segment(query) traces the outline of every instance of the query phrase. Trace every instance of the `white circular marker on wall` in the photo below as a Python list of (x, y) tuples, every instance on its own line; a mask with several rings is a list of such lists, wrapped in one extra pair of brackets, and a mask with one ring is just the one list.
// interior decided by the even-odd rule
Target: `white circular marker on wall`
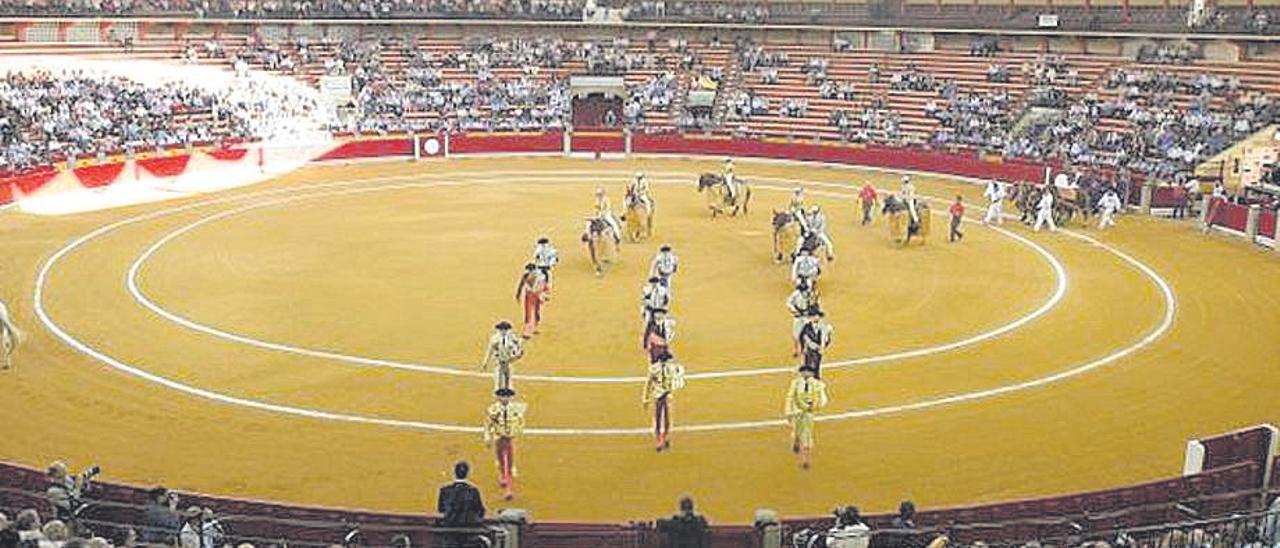
[(437, 155), (441, 150), (441, 146), (439, 141), (436, 137), (431, 137), (424, 141), (422, 145), (423, 153), (432, 156)]

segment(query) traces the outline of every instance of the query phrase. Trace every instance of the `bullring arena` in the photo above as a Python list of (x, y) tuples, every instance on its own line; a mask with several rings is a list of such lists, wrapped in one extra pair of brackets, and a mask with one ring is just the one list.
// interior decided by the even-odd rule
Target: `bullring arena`
[[(16, 511), (40, 498), (31, 470), (55, 460), (103, 467), (106, 495), (137, 503), (129, 488), (162, 484), (232, 513), (372, 523), (371, 538), (401, 527), (429, 539), (429, 524), (394, 515), (428, 515), (455, 462), (466, 459), (490, 509), (527, 509), (526, 545), (639, 546), (650, 538), (618, 524), (665, 515), (686, 494), (717, 527), (715, 546), (768, 546), (767, 527), (750, 527), (759, 508), (779, 512), (787, 535), (851, 502), (868, 514), (891, 514), (901, 500), (913, 500), (930, 527), (952, 526), (954, 538), (982, 539), (981, 522), (1010, 542), (1169, 523), (1263, 512), (1272, 499), (1274, 430), (1253, 426), (1277, 421), (1280, 261), (1274, 246), (1275, 213), (1230, 203), (1207, 214), (1209, 222), (1170, 218), (1162, 183), (1135, 184), (1114, 229), (1075, 219), (1058, 231), (1031, 231), (1010, 201), (1003, 225), (983, 224), (988, 180), (1041, 182), (1068, 166), (981, 153), (846, 142), (772, 133), (792, 122), (757, 121), (755, 136), (598, 130), (347, 133), (294, 149), (251, 140), (76, 161), (7, 180), (0, 293), (24, 336), (0, 382), (5, 477), (1, 508)], [(813, 466), (803, 470), (792, 453), (782, 400), (799, 362), (792, 356), (789, 261), (774, 261), (770, 220), (798, 187), (826, 212), (836, 259), (824, 262), (820, 288), (825, 319), (836, 329), (821, 369), (831, 403), (818, 414)], [(529, 406), (527, 427), (517, 443), (518, 495), (502, 501), (491, 450), (480, 441), (485, 410), (493, 400), (493, 373), (478, 369), (494, 322), (522, 320), (515, 284), (537, 238), (548, 237), (561, 251), (539, 335), (530, 339), (512, 380)], [(651, 412), (640, 404), (648, 367), (639, 299), (654, 253), (665, 243), (681, 257), (673, 286), (674, 352), (687, 370), (687, 385), (674, 400), (670, 450), (654, 452)], [(624, 190), (639, 171), (649, 180), (656, 205), (651, 236), (622, 245), (598, 275), (580, 238), (599, 187), (621, 208)], [(930, 206), (933, 231), (920, 242), (898, 244), (878, 206), (869, 225), (859, 224), (858, 192), (868, 183), (883, 197), (896, 193), (905, 174)], [(38, 46), (16, 39), (4, 46), (17, 52), (155, 61), (183, 54), (171, 31), (141, 28), (129, 54), (104, 46)], [(696, 181), (731, 157), (752, 198), (746, 214), (712, 216)], [(257, 173), (252, 183), (191, 192), (179, 185), (221, 162)], [(1255, 84), (1274, 96), (1280, 75), (1270, 60), (1238, 61)], [(965, 71), (966, 56), (944, 52), (908, 54), (929, 70)], [(947, 242), (947, 209), (958, 194), (968, 206), (961, 242)], [(1069, 58), (1099, 76), (1119, 57), (1081, 53)], [(871, 53), (832, 54), (860, 79)], [(777, 47), (800, 57), (824, 50), (795, 37)], [(260, 546), (279, 531), (248, 524)], [(708, 49), (739, 70), (729, 44)], [(1192, 469), (1188, 439), (1206, 451)], [(914, 109), (922, 101), (905, 92), (892, 95)], [(453, 37), (422, 41), (447, 50)], [(299, 537), (294, 544), (339, 542)]]

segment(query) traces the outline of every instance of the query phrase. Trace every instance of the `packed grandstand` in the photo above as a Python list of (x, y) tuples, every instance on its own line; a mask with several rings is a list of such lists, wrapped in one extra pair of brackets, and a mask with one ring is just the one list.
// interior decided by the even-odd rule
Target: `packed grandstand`
[[(352, 36), (271, 36), (267, 33), (146, 36), (123, 46), (92, 51), (93, 55), (137, 59), (166, 59), (242, 72), (257, 70), (289, 76), (315, 86), (323, 76), (349, 75), (353, 83), (351, 111), (328, 127), (341, 135), (458, 131), (554, 131), (606, 126), (610, 120), (573, 120), (569, 90), (570, 74), (623, 76), (627, 94), (612, 126), (640, 133), (681, 133), (962, 150), (1008, 158), (1070, 163), (1080, 172), (1155, 179), (1180, 186), (1187, 182), (1194, 167), (1274, 122), (1280, 114), (1280, 70), (1270, 61), (1245, 61), (1228, 64), (1193, 62), (1184, 44), (1151, 44), (1150, 58), (1139, 61), (1119, 55), (1026, 52), (986, 48), (987, 36), (974, 37), (954, 51), (886, 53), (858, 48), (837, 33), (832, 44), (763, 44), (727, 30), (699, 38), (649, 30), (637, 37), (587, 40), (542, 37), (506, 38), (484, 33), (452, 39), (361, 31)], [(164, 85), (82, 69), (74, 77), (10, 71), (3, 86), (7, 106), (3, 160), (10, 169), (26, 169), (71, 157), (238, 139), (263, 139), (274, 129), (246, 124), (247, 114), (278, 111), (277, 104), (293, 109), (318, 109), (301, 94), (290, 98), (269, 90), (255, 96), (223, 95), (179, 85)], [(8, 42), (8, 53), (43, 52), (38, 43)], [(689, 104), (690, 91), (715, 93), (711, 104)], [(73, 115), (97, 117), (87, 128), (68, 125)]]
[[(908, 2), (887, 16), (874, 13), (883, 6), (826, 2), (626, 2), (612, 8), (572, 0), (476, 1), (28, 0), (1, 4), (0, 71), (0, 160), (6, 202), (36, 193), (62, 170), (198, 150), (224, 156), (249, 144), (332, 138), (345, 144), (412, 138), (412, 149), (395, 148), (398, 156), (422, 155), (418, 139), (449, 137), (456, 146), (472, 134), (528, 136), (557, 149), (563, 135), (599, 133), (636, 138), (765, 143), (943, 154), (943, 163), (962, 159), (1027, 167), (1006, 182), (1033, 182), (1043, 164), (1069, 172), (1083, 193), (1118, 186), (1132, 206), (1185, 208), (1210, 195), (1241, 209), (1219, 222), (1245, 233), (1244, 210), (1252, 218), (1249, 236), (1275, 237), (1280, 192), (1265, 184), (1212, 190), (1230, 168), (1222, 154), (1280, 122), (1280, 52), (1273, 41), (1249, 43), (1249, 36), (1273, 36), (1274, 6), (1227, 6), (1195, 23), (1201, 33), (1250, 33), (1228, 48), (1213, 39), (1164, 40), (1145, 36), (1092, 48), (1072, 37), (959, 30), (948, 32), (823, 27), (817, 40), (754, 32), (736, 24), (843, 24), (912, 20), (913, 12), (938, 25), (998, 13), (990, 27), (1022, 25), (1039, 10), (1018, 4)], [(295, 507), (193, 494), (174, 495), (108, 481), (85, 483), (84, 506), (60, 506), (46, 471), (5, 464), (0, 472), (0, 548), (163, 545), (203, 548), (229, 543), (262, 546), (405, 546), (455, 542), (459, 534), (487, 546), (658, 546), (664, 534), (661, 524), (529, 523), (521, 512), (508, 512), (473, 528), (443, 526), (433, 517)], [(1111, 490), (1005, 503), (856, 517), (868, 529), (855, 546), (1035, 546), (1280, 547), (1280, 481), (1274, 429), (1259, 427), (1199, 440), (1204, 452), (1198, 465), (1166, 480)], [(843, 524), (832, 517), (795, 518), (779, 507), (758, 514), (751, 525), (711, 525), (700, 545), (770, 547), (809, 539)], [(1098, 6), (1087, 3), (1061, 8), (1068, 26), (1186, 29), (1186, 10), (1167, 6)], [(620, 78), (624, 91), (608, 101), (575, 104), (574, 77)], [(431, 32), (410, 22), (382, 25), (304, 24), (310, 18), (484, 20)], [(573, 22), (611, 8), (620, 27), (531, 27), (527, 20)], [(332, 103), (320, 91), (336, 79), (350, 81), (350, 92)]]

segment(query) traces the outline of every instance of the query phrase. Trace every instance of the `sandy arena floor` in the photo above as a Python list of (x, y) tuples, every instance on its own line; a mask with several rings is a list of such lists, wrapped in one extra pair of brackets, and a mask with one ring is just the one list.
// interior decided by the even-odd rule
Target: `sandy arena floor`
[[(534, 240), (545, 233), (563, 255), (543, 329), (518, 369), (533, 431), (518, 443), (519, 506), (542, 520), (627, 520), (669, 513), (678, 495), (690, 493), (715, 522), (748, 522), (754, 508), (773, 507), (788, 515), (818, 515), (843, 502), (880, 512), (909, 497), (926, 508), (1111, 487), (1176, 474), (1186, 439), (1262, 422), (1279, 422), (1280, 256), (1231, 239), (1201, 235), (1193, 223), (1125, 216), (1115, 230), (1033, 234), (1011, 223), (1004, 232), (969, 223), (963, 244), (945, 243), (945, 219), (937, 216), (928, 245), (899, 249), (890, 243), (883, 220), (858, 228), (852, 196), (863, 180), (892, 189), (898, 174), (741, 160), (738, 173), (754, 183), (753, 211), (748, 217), (711, 220), (691, 181), (718, 162), (674, 160), (603, 161), (505, 158), (311, 167), (269, 184), (218, 195), (58, 219), (3, 213), (0, 292), (29, 336), (15, 370), (0, 375), (0, 458), (37, 465), (62, 457), (77, 467), (97, 462), (111, 479), (252, 498), (398, 511), (426, 511), (453, 460), (471, 459), (485, 493), (495, 495), (493, 462), (476, 433), (493, 381), (477, 371), (485, 338), (496, 319), (520, 319), (513, 288)], [(819, 430), (814, 470), (801, 471), (789, 450), (788, 430), (778, 425), (790, 368), (787, 268), (770, 261), (769, 215), (798, 183), (828, 212), (838, 257), (823, 276), (823, 302), (837, 331), (824, 373), (833, 399)], [(650, 259), (661, 243), (672, 243), (683, 262), (675, 283), (676, 354), (697, 377), (677, 397), (674, 414), (673, 452), (655, 454), (639, 397), (646, 363), (640, 349), (639, 293)], [(619, 262), (597, 279), (577, 238), (595, 186), (606, 186), (616, 206), (634, 170), (644, 169), (654, 183), (658, 208), (654, 239), (624, 246)], [(979, 203), (980, 188), (937, 177), (917, 177), (922, 194)], [(44, 326), (33, 303), (38, 290), (46, 317), (61, 333)]]

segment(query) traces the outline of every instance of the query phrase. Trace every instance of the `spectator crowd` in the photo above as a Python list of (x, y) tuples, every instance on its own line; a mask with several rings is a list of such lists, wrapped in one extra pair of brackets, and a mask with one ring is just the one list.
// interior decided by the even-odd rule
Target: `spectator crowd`
[(312, 94), (302, 92), (295, 82), (245, 77), (226, 87), (210, 87), (178, 79), (150, 82), (88, 68), (14, 68), (0, 77), (0, 170), (21, 170), (69, 158), (149, 150), (166, 147), (213, 143), (229, 139), (267, 139), (306, 129), (308, 120), (315, 121), (320, 108)]
[[(992, 59), (986, 70), (987, 87), (971, 87), (949, 75), (937, 75), (909, 60), (890, 69), (874, 61), (865, 70), (870, 90), (847, 78), (833, 78), (831, 60), (821, 55), (800, 59), (740, 37), (725, 45), (713, 36), (706, 49), (689, 46), (687, 39), (649, 34), (633, 46), (629, 37), (574, 41), (557, 37), (472, 37), (451, 48), (423, 48), (415, 41), (386, 35), (317, 43), (302, 37), (271, 41), (257, 37), (230, 49), (215, 39), (187, 42), (181, 56), (190, 63), (219, 59), (234, 66), (244, 84), (218, 91), (174, 81), (144, 83), (127, 77), (71, 69), (10, 72), (0, 82), (0, 165), (16, 170), (71, 157), (234, 139), (266, 138), (311, 111), (322, 110), (317, 102), (248, 77), (256, 68), (306, 78), (316, 74), (351, 77), (353, 99), (330, 129), (369, 133), (429, 130), (497, 131), (554, 130), (569, 126), (573, 103), (568, 73), (625, 77), (626, 85), (615, 120), (633, 129), (650, 130), (654, 113), (665, 113), (661, 123), (681, 129), (715, 130), (725, 121), (739, 123), (737, 133), (749, 134), (757, 117), (806, 119), (818, 111), (845, 141), (899, 144), (911, 141), (940, 147), (965, 146), (1014, 157), (1124, 170), (1180, 182), (1196, 164), (1280, 118), (1280, 103), (1232, 75), (1157, 67), (1115, 67), (1101, 75), (1092, 89), (1082, 89), (1079, 70), (1060, 54), (1043, 54), (1014, 65)], [(903, 112), (894, 95), (924, 96), (923, 118), (938, 121), (925, 137), (903, 129)], [(782, 96), (769, 91), (779, 80), (779, 70), (797, 73), (819, 101), (807, 95)], [(731, 46), (738, 74), (726, 74), (727, 65), (706, 62), (705, 54)], [(715, 96), (714, 102), (683, 105), (692, 90)]]

